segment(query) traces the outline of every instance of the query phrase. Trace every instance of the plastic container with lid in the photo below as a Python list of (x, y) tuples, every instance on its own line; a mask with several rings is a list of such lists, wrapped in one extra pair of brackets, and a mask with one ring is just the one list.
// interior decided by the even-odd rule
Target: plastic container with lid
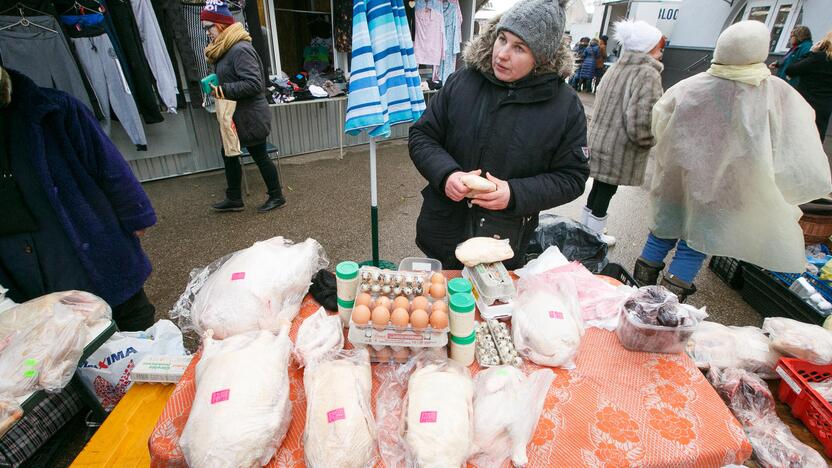
[(337, 302), (339, 314), (342, 324), (345, 328), (349, 326), (351, 314), (353, 309), (358, 287), (359, 279), (359, 266), (356, 262), (350, 261), (340, 262), (336, 267)]
[(490, 305), (500, 302), (504, 303), (511, 302), (516, 293), (513, 281), (501, 261), (489, 264), (480, 264), (472, 268), (466, 267), (463, 276), (471, 281), (472, 285), (484, 302)]
[(469, 335), (462, 337), (451, 335), (450, 340), (450, 358), (465, 366), (469, 366), (474, 363), (476, 344), (476, 331), (474, 331)]
[(471, 282), (464, 278), (454, 278), (448, 281), (448, 288), (448, 295), (471, 293), (472, 291), (472, 287)]
[(691, 326), (685, 327), (672, 327), (644, 324), (625, 310), (624, 310), (616, 333), (622, 346), (631, 351), (636, 351), (660, 353), (684, 353), (688, 341), (698, 327), (698, 322)]
[(473, 295), (469, 293), (458, 293), (450, 296), (449, 306), (450, 312), (449, 323), (450, 321), (450, 333), (458, 337), (462, 336), (466, 337), (475, 331), (475, 301)]

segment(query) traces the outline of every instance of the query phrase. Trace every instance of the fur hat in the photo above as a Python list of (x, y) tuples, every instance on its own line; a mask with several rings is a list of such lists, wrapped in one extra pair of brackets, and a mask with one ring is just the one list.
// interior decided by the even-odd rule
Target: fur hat
[(226, 2), (219, 0), (207, 0), (200, 14), (200, 21), (207, 21), (220, 24), (231, 25), (236, 22)]
[(566, 19), (564, 7), (568, 0), (521, 0), (503, 14), (497, 26), (498, 31), (504, 30), (513, 33), (523, 40), (530, 48), (538, 64), (552, 62), (555, 58), (563, 35)]
[(663, 33), (658, 29), (643, 21), (638, 21), (624, 20), (616, 23), (614, 37), (622, 45), (623, 50), (644, 53), (651, 51), (663, 38)]
[(741, 21), (727, 28), (718, 38), (713, 56), (712, 63), (723, 65), (747, 65), (761, 63), (767, 59), (769, 52), (769, 32), (765, 25), (757, 21)]

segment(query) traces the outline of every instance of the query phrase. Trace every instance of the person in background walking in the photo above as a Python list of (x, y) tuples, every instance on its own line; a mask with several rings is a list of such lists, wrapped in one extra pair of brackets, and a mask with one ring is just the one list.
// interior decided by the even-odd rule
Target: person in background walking
[(583, 52), (583, 60), (578, 71), (578, 91), (591, 92), (596, 70), (596, 62), (600, 55), (599, 43), (597, 39), (593, 39)]
[(801, 60), (811, 51), (812, 45), (812, 35), (810, 30), (807, 26), (798, 25), (793, 28), (790, 37), (790, 49), (783, 59), (770, 64), (769, 68), (777, 71), (776, 75), (781, 78), (789, 82), (793, 87), (797, 88), (800, 78), (788, 76), (787, 70), (791, 64)]
[(611, 200), (620, 185), (638, 186), (643, 183), (649, 151), (655, 142), (651, 129), (651, 109), (662, 94), (661, 77), (662, 65), (660, 61), (665, 41), (661, 32), (656, 28), (642, 21), (622, 21), (615, 24), (615, 38), (622, 46), (621, 58), (610, 67), (597, 91), (594, 113), (590, 123), (589, 142), (591, 175), (594, 179), (587, 203), (583, 210), (582, 223), (601, 236), (608, 245), (615, 245), (615, 238), (603, 233), (608, 220), (607, 211)]
[[(214, 66), (220, 87), (215, 87), (214, 94), (236, 102), (236, 107), (233, 118), (241, 145), (245, 146), (258, 167), (268, 191), (268, 199), (256, 211), (265, 212), (284, 206), (286, 202), (283, 196), (278, 173), (266, 150), (271, 123), (271, 114), (265, 94), (263, 66), (259, 56), (251, 43), (251, 37), (244, 27), (234, 19), (226, 3), (221, 0), (208, 0), (200, 15), (202, 26), (211, 41), (205, 50), (207, 61)], [(225, 199), (211, 207), (216, 211), (240, 211), (244, 209), (241, 190), (242, 172), (240, 156), (227, 157), (223, 156), (227, 186)]]
[(826, 195), (832, 191), (832, 176), (822, 144), (812, 124), (813, 111), (799, 93), (782, 80), (772, 76), (763, 61), (768, 57), (769, 31), (763, 23), (744, 20), (726, 29), (718, 38), (710, 70), (680, 82), (668, 90), (655, 106), (653, 112), (653, 131), (658, 141), (655, 151), (655, 172), (648, 187), (651, 203), (650, 232), (634, 270), (635, 279), (641, 286), (655, 284), (664, 268), (664, 258), (675, 246), (676, 254), (660, 283), (683, 299), (697, 291), (693, 282), (707, 254), (737, 258), (773, 271), (795, 273), (804, 271), (805, 261), (803, 234), (798, 222), (802, 214), (799, 205)]
[(816, 117), (816, 124), (822, 142), (824, 140), (829, 126), (830, 114), (832, 114), (832, 30), (824, 38), (814, 45), (809, 54), (801, 60), (790, 65), (787, 70), (787, 75), (800, 79), (797, 89), (810, 105), (814, 108)]
[(599, 55), (596, 61), (595, 77), (595, 81), (593, 91), (597, 91), (597, 88), (606, 70), (606, 63), (608, 59), (607, 47), (608, 37), (609, 36), (603, 35), (599, 38)]
[(574, 64), (575, 62), (574, 70), (575, 72), (570, 79), (569, 83), (574, 89), (578, 90), (579, 80), (579, 74), (584, 58), (584, 52), (590, 43), (590, 38), (586, 37), (582, 37), (572, 50), (574, 54)]

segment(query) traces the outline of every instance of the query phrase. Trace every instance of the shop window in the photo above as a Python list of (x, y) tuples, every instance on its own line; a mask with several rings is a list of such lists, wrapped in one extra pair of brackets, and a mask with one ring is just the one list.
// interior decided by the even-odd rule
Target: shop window
[(333, 61), (332, 16), (330, 0), (274, 0), (277, 33), (281, 66), (282, 70), (291, 76), (303, 71), (309, 72), (316, 71), (322, 73), (327, 73), (333, 70)]
[(761, 22), (766, 25), (771, 8), (770, 6), (757, 6), (751, 8), (749, 13), (748, 20), (752, 20)]
[(732, 25), (737, 23), (743, 20), (745, 13), (747, 5), (744, 5), (740, 10), (731, 23)]
[(777, 48), (779, 42), (787, 23), (787, 21), (793, 9), (793, 5), (788, 4), (786, 5), (782, 5), (778, 8), (771, 31), (770, 38), (770, 52), (774, 52)]

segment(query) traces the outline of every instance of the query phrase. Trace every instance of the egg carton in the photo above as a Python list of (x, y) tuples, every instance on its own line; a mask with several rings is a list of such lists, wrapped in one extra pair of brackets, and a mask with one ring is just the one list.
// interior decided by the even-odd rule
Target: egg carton
[[(399, 346), (372, 346), (360, 344), (354, 346), (357, 348), (367, 349), (372, 363), (385, 363), (392, 362), (405, 363), (412, 357), (420, 351), (418, 350), (426, 348)], [(447, 358), (447, 347), (440, 348), (432, 348), (431, 355), (436, 355), (436, 353), (443, 357)]]
[(488, 320), (477, 325), (477, 336), (475, 352), (478, 363), (484, 367), (489, 367), (501, 365), (511, 365), (517, 367), (522, 367), (523, 362), (515, 347), (510, 333), (507, 326), (503, 323), (496, 320)]
[(351, 322), (348, 334), (349, 341), (355, 345), (412, 347), (419, 348), (442, 347), (447, 346), (449, 327), (438, 331), (430, 327), (423, 330), (415, 330), (411, 328), (400, 328), (389, 326), (382, 329), (372, 326), (364, 326), (360, 327)]
[(412, 299), (417, 296), (424, 295), (433, 300), (430, 294), (431, 276), (438, 272), (424, 271), (402, 271), (384, 270), (369, 266), (363, 266), (359, 271), (359, 279), (356, 292), (356, 297), (362, 293), (370, 293), (374, 298), (384, 296), (391, 298), (402, 296)]

